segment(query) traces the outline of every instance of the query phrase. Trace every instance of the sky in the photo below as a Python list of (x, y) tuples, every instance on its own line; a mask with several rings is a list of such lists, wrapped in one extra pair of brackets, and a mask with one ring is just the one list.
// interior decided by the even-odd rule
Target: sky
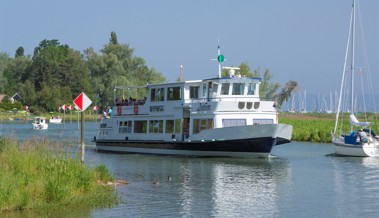
[[(218, 63), (210, 60), (217, 58), (218, 41), (225, 59), (222, 66), (237, 66), (243, 62), (247, 62), (251, 69), (268, 69), (272, 76), (271, 82), (279, 82), (282, 86), (291, 79), (297, 81), (300, 87), (299, 92), (328, 95), (339, 90), (348, 32), (352, 0), (199, 0), (183, 1), (177, 0), (46, 0), (2, 0), (0, 8), (0, 52), (5, 52), (13, 57), (17, 48), (21, 46), (25, 49), (25, 54), (33, 55), (33, 51), (43, 39), (58, 39), (61, 44), (66, 44), (76, 50), (81, 51), (91, 47), (99, 52), (109, 41), (111, 31), (116, 32), (119, 43), (127, 44), (134, 49), (134, 55), (144, 59), (148, 67), (153, 68), (160, 72), (170, 81), (175, 81), (179, 76), (181, 64), (184, 80), (194, 80), (212, 78), (218, 74)], [(359, 0), (370, 72), (374, 83), (379, 81), (379, 0)]]

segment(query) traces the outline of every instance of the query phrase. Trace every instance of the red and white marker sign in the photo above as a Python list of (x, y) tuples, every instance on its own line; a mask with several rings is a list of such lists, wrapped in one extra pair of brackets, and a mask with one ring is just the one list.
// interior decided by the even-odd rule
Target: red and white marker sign
[(61, 108), (65, 111), (66, 111), (68, 107), (67, 106), (65, 103)]
[(84, 111), (91, 105), (92, 101), (86, 96), (84, 92), (82, 92), (73, 102), (77, 107), (80, 111)]

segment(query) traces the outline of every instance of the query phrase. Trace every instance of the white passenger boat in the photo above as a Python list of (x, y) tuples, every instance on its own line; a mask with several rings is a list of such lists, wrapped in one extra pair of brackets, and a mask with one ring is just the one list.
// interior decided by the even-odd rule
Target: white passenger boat
[(61, 124), (62, 122), (62, 118), (58, 116), (59, 117), (52, 117), (49, 119), (49, 123), (54, 124)]
[(48, 128), (48, 124), (46, 123), (46, 119), (43, 117), (36, 117), (35, 116), (34, 121), (32, 124), (34, 130), (47, 130)]
[[(292, 126), (285, 124), (278, 124), (278, 115), (274, 101), (264, 101), (259, 98), (259, 86), (262, 78), (249, 78), (231, 74), (229, 76), (200, 80), (159, 84), (150, 84), (140, 87), (115, 87), (115, 104), (112, 109), (111, 118), (103, 118), (94, 141), (98, 151), (109, 152), (172, 155), (203, 157), (241, 157), (268, 156), (274, 146), (291, 142)], [(134, 89), (145, 89), (147, 96), (141, 100), (130, 99), (123, 101), (117, 100), (117, 96), (123, 96), (119, 94)]]

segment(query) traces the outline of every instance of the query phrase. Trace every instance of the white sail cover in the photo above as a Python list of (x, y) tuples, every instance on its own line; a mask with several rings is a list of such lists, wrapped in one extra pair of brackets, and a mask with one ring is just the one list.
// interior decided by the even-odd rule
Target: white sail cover
[(350, 114), (350, 124), (357, 126), (363, 127), (367, 126), (371, 124), (371, 122), (359, 122), (359, 121), (355, 116), (354, 114)]

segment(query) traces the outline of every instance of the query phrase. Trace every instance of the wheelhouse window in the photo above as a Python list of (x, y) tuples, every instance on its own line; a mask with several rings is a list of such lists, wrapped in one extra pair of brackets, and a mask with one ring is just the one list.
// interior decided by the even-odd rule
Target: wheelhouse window
[(147, 121), (134, 121), (134, 133), (146, 133), (147, 131)]
[(197, 86), (191, 86), (190, 89), (190, 99), (198, 99), (199, 97), (199, 88), (201, 87)]
[(205, 98), (207, 97), (207, 92), (208, 94), (207, 89), (207, 84), (205, 83), (203, 83), (202, 88), (202, 97)]
[(203, 130), (208, 129), (212, 129), (213, 127), (213, 119), (194, 119), (193, 122), (193, 133), (198, 133)]
[(212, 97), (213, 97), (217, 96), (218, 88), (218, 84), (217, 83), (213, 83), (212, 91), (213, 93), (212, 92)]
[(151, 95), (150, 97), (151, 101), (164, 101), (165, 89), (166, 88), (152, 88), (151, 91)]
[(181, 87), (170, 87), (168, 88), (167, 89), (167, 99), (168, 101), (177, 100), (181, 100), (182, 98), (182, 94)]
[(149, 133), (163, 133), (163, 120), (150, 120), (149, 123)]
[(229, 91), (230, 83), (223, 83), (221, 87), (221, 95), (228, 95), (229, 93)]
[(255, 95), (256, 87), (257, 84), (255, 83), (249, 83), (248, 87), (248, 91), (247, 95)]
[(223, 127), (239, 126), (243, 126), (246, 125), (246, 119), (222, 119), (222, 123)]
[(233, 83), (233, 86), (232, 95), (244, 95), (244, 90), (245, 84), (243, 83)]

